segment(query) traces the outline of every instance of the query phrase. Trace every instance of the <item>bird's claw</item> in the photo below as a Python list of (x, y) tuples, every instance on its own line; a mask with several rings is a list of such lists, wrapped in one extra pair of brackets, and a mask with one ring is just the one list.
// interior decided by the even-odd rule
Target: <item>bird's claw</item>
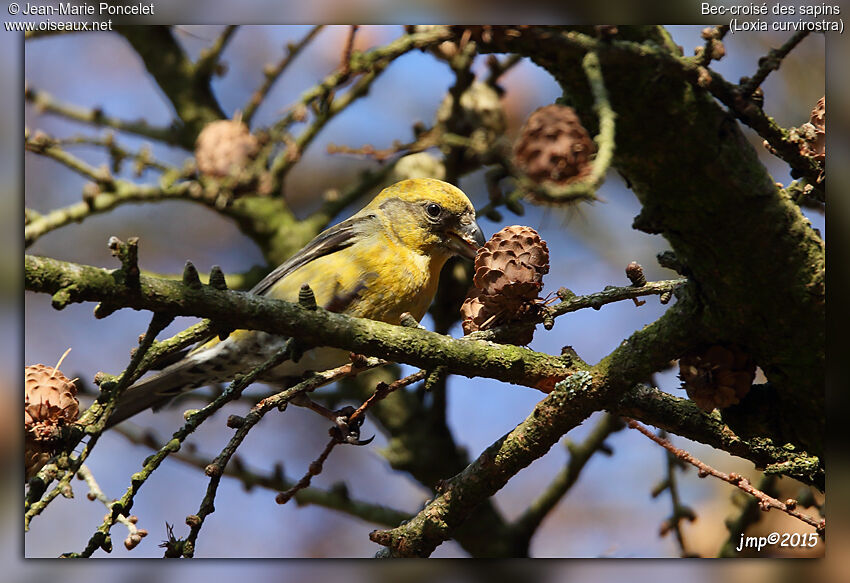
[(353, 422), (350, 420), (351, 416), (355, 411), (354, 407), (347, 406), (335, 412), (334, 422), (335, 426), (330, 429), (330, 434), (341, 443), (346, 443), (359, 446), (366, 445), (372, 442), (375, 436), (369, 438), (364, 440), (360, 440), (360, 429), (364, 420), (362, 415), (356, 418)]
[(363, 446), (367, 445), (373, 441), (376, 435), (374, 435), (364, 440), (356, 439), (352, 439), (353, 435), (346, 438), (346, 443), (357, 446)]

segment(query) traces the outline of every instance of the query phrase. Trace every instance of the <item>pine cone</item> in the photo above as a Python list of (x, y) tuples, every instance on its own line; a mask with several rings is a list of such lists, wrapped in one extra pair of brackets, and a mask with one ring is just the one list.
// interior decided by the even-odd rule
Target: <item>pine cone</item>
[(538, 109), (531, 114), (523, 126), (514, 146), (514, 162), (525, 174), (538, 183), (551, 182), (560, 185), (565, 185), (586, 177), (591, 172), (591, 157), (596, 151), (595, 144), (572, 108), (556, 104), (552, 104)]
[(679, 361), (679, 377), (683, 382), (688, 395), (700, 408), (707, 412), (717, 408), (725, 408), (738, 403), (749, 391), (755, 376), (756, 365), (749, 356), (736, 346), (713, 345), (706, 349), (683, 356)]
[[(463, 330), (467, 333), (509, 322), (521, 320), (538, 306), (537, 300), (542, 286), (542, 276), (549, 271), (549, 255), (547, 245), (532, 228), (521, 226), (509, 226), (496, 233), (477, 253), (475, 263), (474, 287), (470, 291), (461, 309)], [(519, 344), (526, 344), (532, 340), (533, 328), (529, 328), (528, 334), (514, 340)]]
[(198, 168), (201, 173), (210, 176), (220, 177), (233, 176), (245, 167), (259, 151), (259, 141), (241, 121), (229, 120), (220, 120), (207, 124), (199, 135), (196, 142), (195, 155)]
[(825, 97), (821, 97), (811, 113), (809, 124), (803, 126), (810, 125), (813, 131), (813, 136), (809, 136), (802, 148), (802, 152), (807, 155), (814, 157), (817, 162), (823, 164), (825, 160)]
[(75, 421), (79, 414), (79, 403), (76, 397), (76, 385), (58, 370), (42, 364), (38, 364), (25, 367), (25, 458), (27, 479), (35, 475), (55, 451), (61, 427)]

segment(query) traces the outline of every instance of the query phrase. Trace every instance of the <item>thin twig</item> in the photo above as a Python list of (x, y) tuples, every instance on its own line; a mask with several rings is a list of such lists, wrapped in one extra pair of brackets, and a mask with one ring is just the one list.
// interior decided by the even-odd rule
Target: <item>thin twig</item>
[(152, 156), (149, 149), (144, 145), (140, 151), (132, 151), (117, 144), (111, 132), (103, 138), (81, 135), (64, 138), (51, 138), (52, 143), (57, 146), (68, 146), (85, 145), (101, 147), (107, 149), (110, 156), (113, 160), (113, 165), (126, 159), (134, 160), (142, 168), (152, 168), (163, 172), (171, 170), (176, 171), (175, 167), (156, 160)]
[(82, 553), (71, 553), (66, 556), (75, 557), (88, 557), (100, 547), (108, 551), (104, 544), (108, 539), (110, 530), (114, 523), (114, 516), (122, 510), (131, 508), (136, 494), (150, 476), (172, 452), (178, 451), (185, 440), (201, 424), (227, 403), (238, 398), (243, 390), (269, 369), (280, 364), (290, 357), (291, 349), (291, 342), (287, 342), (283, 347), (261, 365), (231, 383), (228, 388), (211, 403), (187, 416), (185, 424), (173, 434), (172, 439), (154, 454), (146, 459), (142, 469), (131, 476), (131, 484), (121, 499), (114, 503), (112, 516), (108, 516), (90, 539)]
[[(685, 467), (680, 459), (670, 452), (665, 450), (666, 472), (665, 480), (651, 492), (654, 498), (664, 491), (669, 492), (673, 510), (671, 516), (664, 520), (659, 531), (662, 537), (673, 531), (680, 549), (680, 556), (685, 557), (695, 556), (688, 550), (681, 523), (683, 520), (694, 521), (696, 516), (693, 510), (681, 502), (676, 471)], [(659, 437), (666, 438), (666, 433), (662, 429), (659, 433)]]
[(605, 440), (613, 433), (622, 429), (624, 425), (619, 417), (606, 413), (594, 427), (585, 440), (580, 443), (574, 443), (567, 441), (565, 445), (569, 453), (569, 460), (541, 495), (529, 505), (528, 509), (514, 522), (511, 528), (518, 540), (527, 547), (530, 540), (543, 521), (567, 493), (577, 480), (586, 464), (594, 454), (600, 451), (605, 451)]
[[(237, 431), (217, 457), (205, 468), (205, 472), (210, 478), (207, 490), (197, 513), (191, 521), (190, 530), (184, 549), (184, 556), (192, 556), (199, 533), (207, 516), (214, 511), (214, 502), (222, 473), (233, 455), (253, 427), (272, 409), (284, 407), (295, 397), (353, 373), (384, 364), (384, 360), (369, 358), (363, 366), (353, 367), (351, 363), (316, 374), (290, 388), (284, 390), (271, 397), (265, 399), (253, 407), (239, 425)], [(278, 355), (263, 365), (260, 372), (252, 371), (254, 378), (262, 372), (279, 364), (276, 358), (289, 356), (290, 348), (288, 344)]]
[(343, 442), (333, 436), (317, 459), (310, 463), (308, 470), (297, 483), (285, 491), (279, 493), (276, 497), (276, 502), (281, 505), (285, 504), (301, 490), (302, 490), (310, 485), (312, 477), (321, 473), (324, 463), (335, 446)]
[(203, 50), (194, 66), (194, 74), (201, 78), (209, 78), (216, 70), (219, 64), (219, 58), (239, 26), (233, 25), (228, 25), (209, 48)]
[[(139, 341), (139, 345), (132, 354), (129, 364), (120, 376), (101, 382), (101, 391), (111, 391), (111, 397), (105, 404), (95, 401), (79, 418), (73, 426), (74, 434), (69, 437), (64, 445), (66, 452), (77, 446), (87, 434), (91, 436), (80, 454), (76, 457), (68, 456), (66, 472), (60, 476), (57, 485), (46, 495), (42, 495), (53, 478), (49, 477), (49, 464), (40, 470), (30, 483), (30, 488), (25, 499), (25, 531), (29, 526), (31, 520), (42, 512), (57, 495), (69, 487), (69, 482), (90, 454), (99, 439), (107, 418), (111, 412), (118, 397), (143, 371), (141, 367), (145, 355), (153, 343), (156, 337), (173, 319), (154, 312), (146, 332)], [(94, 548), (108, 544), (104, 539), (99, 538)]]
[(154, 126), (142, 120), (130, 121), (107, 115), (99, 108), (86, 108), (62, 102), (53, 97), (48, 92), (27, 87), (25, 91), (25, 99), (36, 107), (37, 111), (58, 115), (72, 120), (89, 124), (99, 127), (110, 127), (116, 130), (138, 135), (176, 146), (185, 146), (183, 135), (179, 130), (171, 126)]
[[(352, 59), (346, 74), (339, 69), (330, 74), (320, 83), (303, 94), (287, 115), (270, 129), (271, 137), (280, 137), (285, 128), (297, 117), (294, 112), (315, 105), (315, 119), (298, 137), (293, 144), (275, 157), (271, 165), (270, 174), (274, 182), (273, 192), (279, 188), (288, 172), (325, 125), (357, 99), (366, 95), (373, 81), (397, 58), (417, 48), (424, 48), (448, 39), (451, 35), (450, 30), (438, 30), (405, 35), (382, 47), (358, 54), (356, 59)], [(333, 96), (336, 89), (346, 83), (351, 75), (363, 73), (353, 87), (340, 97)]]
[(677, 56), (658, 46), (622, 40), (602, 41), (576, 31), (569, 31), (560, 34), (557, 38), (568, 45), (584, 51), (596, 51), (607, 58), (625, 59), (634, 62), (641, 62), (645, 59), (652, 59), (661, 67), (708, 91), (729, 108), (736, 118), (749, 126), (768, 142), (780, 157), (809, 180), (810, 184), (817, 184), (821, 169), (814, 159), (801, 153), (798, 145), (788, 140), (788, 130), (783, 129), (759, 107), (752, 102), (741, 86), (733, 84), (726, 80), (717, 72), (702, 66), (692, 58)]
[(824, 491), (825, 487), (825, 471), (821, 459), (804, 451), (798, 447), (787, 449), (782, 446), (785, 442), (772, 435), (746, 436), (737, 435), (724, 421), (718, 409), (709, 414), (701, 410), (689, 399), (676, 397), (660, 390), (643, 384), (636, 384), (622, 396), (618, 402), (609, 408), (611, 412), (633, 418), (711, 447), (751, 461), (771, 475), (785, 475)]
[(730, 25), (717, 25), (717, 26), (705, 29), (702, 34), (705, 42), (701, 53), (697, 55), (697, 59), (700, 65), (706, 67), (710, 64), (712, 60), (719, 60), (723, 53), (719, 56), (715, 54), (715, 47), (723, 49), (722, 41), (730, 29)]
[[(78, 223), (94, 215), (105, 213), (123, 204), (179, 199), (192, 201), (215, 209), (214, 203), (201, 195), (203, 190), (197, 182), (190, 181), (171, 184), (165, 183), (158, 185), (143, 185), (120, 179), (113, 179), (110, 187), (106, 189), (97, 188), (90, 196), (84, 189), (83, 200), (65, 207), (52, 210), (44, 214), (31, 214), (25, 228), (25, 247), (32, 245), (36, 240), (50, 232), (73, 223)], [(82, 174), (88, 176), (95, 171), (87, 166), (75, 169)], [(70, 154), (63, 157), (62, 163), (71, 163)], [(95, 174), (95, 180), (103, 180), (104, 175)]]
[[(25, 511), (24, 521), (25, 531), (28, 531), (32, 519), (41, 514), (53, 500), (61, 494), (64, 495), (70, 491), (70, 483), (73, 477), (87, 458), (100, 436), (95, 435), (89, 440), (81, 453), (75, 457), (64, 458), (62, 465), (68, 465), (67, 469), (59, 469), (57, 464), (49, 463), (42, 467), (34, 478), (30, 480), (27, 494), (24, 505)], [(47, 487), (55, 479), (57, 484), (45, 494)]]
[[(296, 505), (313, 505), (339, 511), (375, 524), (393, 526), (409, 518), (411, 514), (385, 506), (351, 498), (346, 491), (343, 484), (337, 484), (326, 490), (311, 487), (301, 490), (295, 496)], [(240, 482), (247, 491), (256, 486), (279, 493), (293, 486), (294, 481), (285, 477), (282, 466), (278, 463), (270, 473), (262, 474), (247, 468), (237, 455), (224, 468), (222, 475), (234, 478)], [(115, 427), (112, 431), (121, 435), (131, 443), (147, 447), (155, 451), (160, 449), (163, 444), (156, 439), (152, 432), (131, 427), (125, 423)], [(190, 452), (192, 444), (188, 444), (178, 452), (171, 454), (170, 458), (204, 471), (213, 462), (208, 458), (204, 458)]]
[[(602, 183), (613, 159), (615, 144), (616, 115), (611, 106), (601, 69), (599, 54), (592, 50), (587, 52), (582, 60), (582, 67), (589, 84), (594, 102), (593, 108), (598, 120), (599, 131), (594, 140), (597, 147), (597, 152), (592, 164), (590, 172), (585, 178), (563, 186), (545, 182), (541, 183), (531, 179), (513, 163), (509, 156), (501, 156), (501, 162), (507, 170), (507, 175), (515, 177), (517, 189), (503, 198), (503, 202), (509, 205), (517, 202), (529, 192), (533, 192), (535, 197), (554, 203), (563, 203), (569, 201), (596, 200), (596, 192)], [(485, 214), (496, 206), (492, 203), (478, 213)]]
[(100, 185), (111, 187), (114, 181), (108, 169), (104, 167), (99, 169), (93, 167), (82, 160), (68, 153), (46, 137), (44, 138), (39, 134), (35, 134), (32, 138), (28, 137), (25, 138), (25, 147), (26, 151), (32, 152), (52, 159), (62, 164), (71, 170), (91, 180)]
[(515, 327), (544, 322), (548, 319), (553, 319), (568, 313), (582, 309), (591, 308), (598, 310), (606, 304), (652, 295), (663, 295), (673, 292), (687, 283), (686, 277), (680, 279), (649, 282), (640, 287), (630, 286), (608, 286), (602, 291), (581, 296), (577, 296), (566, 288), (559, 289), (557, 294), (561, 301), (551, 306), (545, 306), (541, 313), (519, 324), (508, 324), (474, 332), (463, 337), (466, 339), (481, 340), (492, 340), (504, 337), (510, 337)]
[(318, 210), (314, 213), (313, 217), (318, 223), (319, 230), (327, 227), (330, 222), (349, 205), (356, 202), (368, 194), (385, 180), (392, 173), (399, 158), (386, 163), (375, 169), (364, 172), (356, 183), (337, 196), (327, 199)]
[[(328, 457), (337, 444), (344, 443), (332, 429), (331, 433), (332, 437), (318, 458), (311, 463), (308, 470), (300, 480), (289, 488), (276, 496), (276, 503), (285, 504), (301, 491), (310, 486), (312, 478), (320, 474)], [(390, 384), (380, 383), (372, 396), (350, 415), (347, 422), (349, 426), (356, 425), (358, 421), (373, 404), (382, 399), (394, 391), (424, 378), (426, 371), (420, 371)], [(356, 368), (357, 373), (365, 369), (362, 364)]]
[[(77, 476), (81, 479), (85, 481), (89, 488), (88, 498), (91, 500), (99, 500), (111, 513), (113, 501), (106, 496), (100, 487), (89, 468), (83, 464), (77, 472)], [(148, 533), (146, 529), (139, 529), (136, 525), (138, 519), (134, 516), (127, 516), (124, 514), (119, 514), (115, 519), (128, 529), (128, 535), (124, 542), (125, 546), (128, 550), (132, 550)]]
[(495, 55), (490, 55), (487, 60), (488, 70), (488, 74), (484, 82), (491, 86), (496, 87), (500, 78), (509, 70), (522, 60), (522, 55), (517, 54), (513, 54), (500, 61)]
[[(746, 532), (748, 527), (758, 522), (761, 518), (762, 513), (759, 509), (759, 502), (757, 498), (751, 497), (746, 497), (737, 516), (726, 520), (726, 525), (729, 532), (729, 536), (721, 548), (718, 555), (721, 557), (731, 557), (740, 556), (736, 549), (736, 545), (741, 535)], [(767, 493), (773, 491), (778, 476), (763, 474), (760, 479), (756, 487), (759, 490)]]
[(351, 60), (352, 52), (356, 35), (359, 29), (359, 25), (350, 25), (349, 32), (341, 58), (340, 71), (343, 76), (349, 75), (351, 70)]
[(287, 53), (277, 64), (264, 70), (264, 79), (261, 85), (255, 90), (250, 99), (243, 109), (242, 119), (249, 126), (255, 113), (264, 100), (275, 83), (298, 55), (313, 39), (324, 27), (324, 25), (316, 25), (298, 42), (288, 44), (286, 48)]
[(758, 500), (760, 509), (765, 511), (775, 508), (815, 528), (818, 534), (823, 538), (825, 534), (825, 519), (818, 520), (798, 511), (794, 508), (770, 496), (754, 487), (747, 479), (735, 473), (727, 474), (719, 471), (699, 460), (689, 453), (674, 446), (667, 440), (655, 435), (644, 426), (633, 419), (629, 419), (627, 423), (629, 427), (637, 430), (685, 462), (697, 467), (699, 477), (711, 475), (729, 483), (754, 497)]
[(766, 79), (771, 72), (777, 70), (786, 56), (805, 38), (809, 35), (809, 30), (804, 29), (795, 33), (778, 49), (772, 49), (763, 57), (759, 61), (758, 69), (754, 75), (742, 84), (741, 90), (744, 96), (751, 96), (755, 91)]

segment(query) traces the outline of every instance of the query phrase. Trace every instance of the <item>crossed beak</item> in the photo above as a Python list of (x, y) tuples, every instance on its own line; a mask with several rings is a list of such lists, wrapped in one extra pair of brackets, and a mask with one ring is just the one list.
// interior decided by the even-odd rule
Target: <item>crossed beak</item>
[(471, 219), (469, 223), (461, 225), (455, 229), (451, 229), (448, 233), (448, 247), (458, 254), (469, 259), (474, 259), (476, 252), (485, 242), (484, 234), (474, 219)]

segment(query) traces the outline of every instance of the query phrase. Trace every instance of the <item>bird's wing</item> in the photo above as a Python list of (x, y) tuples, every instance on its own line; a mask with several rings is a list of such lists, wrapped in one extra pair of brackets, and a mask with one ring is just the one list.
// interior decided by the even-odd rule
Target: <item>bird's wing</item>
[(367, 214), (363, 215), (359, 213), (321, 233), (303, 248), (289, 259), (271, 272), (249, 291), (254, 294), (264, 295), (279, 281), (293, 271), (318, 258), (340, 250), (350, 246), (356, 242), (358, 236), (363, 230), (364, 223), (369, 222), (375, 219), (375, 214)]
[[(295, 281), (282, 282), (288, 285), (281, 286), (282, 280), (287, 276), (298, 269), (320, 258), (348, 247), (354, 244), (376, 217), (372, 212), (366, 213), (361, 212), (322, 232), (288, 260), (277, 267), (252, 288), (249, 293), (259, 295), (272, 295), (278, 297), (282, 289), (293, 287), (296, 293), (300, 283)], [(188, 354), (196, 354), (217, 345), (219, 341), (215, 333), (198, 342)], [(318, 299), (322, 301), (321, 296), (329, 295), (322, 290), (314, 289)], [(233, 334), (234, 338), (240, 335), (240, 330)], [(294, 297), (284, 297), (290, 301), (294, 301)]]

